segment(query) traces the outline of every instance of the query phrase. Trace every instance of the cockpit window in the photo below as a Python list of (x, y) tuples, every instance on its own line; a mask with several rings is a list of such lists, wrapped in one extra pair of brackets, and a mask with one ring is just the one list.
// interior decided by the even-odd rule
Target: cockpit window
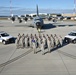
[(37, 20), (41, 20), (39, 19), (34, 19)]
[(76, 36), (76, 33), (70, 32), (72, 33), (69, 33), (70, 36)]
[(2, 38), (3, 37), (9, 36), (9, 34), (5, 33), (1, 34)]

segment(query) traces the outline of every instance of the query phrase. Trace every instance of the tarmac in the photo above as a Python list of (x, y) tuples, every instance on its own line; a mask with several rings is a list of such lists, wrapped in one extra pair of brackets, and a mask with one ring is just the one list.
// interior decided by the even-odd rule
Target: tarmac
[[(76, 75), (76, 44), (71, 44), (73, 43), (67, 44), (59, 48), (55, 49), (50, 53), (47, 53), (47, 49), (45, 50), (46, 54), (44, 55), (42, 55), (42, 52), (37, 52), (37, 54), (34, 54), (34, 51), (29, 48), (20, 49), (16, 49), (16, 43), (14, 44), (10, 44), (4, 45), (0, 43), (0, 75)], [(45, 24), (42, 30), (41, 29), (41, 34), (57, 34), (58, 36), (61, 35), (64, 39), (64, 36), (68, 34), (70, 31), (75, 30), (76, 30), (76, 21), (59, 21), (55, 23), (54, 23), (51, 21), (44, 21)], [(38, 34), (37, 30), (36, 28), (32, 28), (31, 25), (32, 21), (28, 21), (25, 25), (24, 21), (23, 23), (18, 23), (18, 21), (16, 21), (16, 22), (12, 24), (11, 21), (6, 21), (1, 20), (0, 23), (0, 31), (4, 31), (15, 37), (17, 37), (18, 33), (22, 34), (24, 33), (25, 35), (28, 34), (30, 35), (31, 33), (34, 34)]]

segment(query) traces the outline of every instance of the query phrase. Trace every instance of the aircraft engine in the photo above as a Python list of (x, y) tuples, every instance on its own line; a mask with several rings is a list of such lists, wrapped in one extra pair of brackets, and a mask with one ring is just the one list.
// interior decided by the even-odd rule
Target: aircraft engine
[(27, 21), (29, 19), (26, 17), (24, 17), (24, 20)]
[(55, 19), (53, 19), (53, 22), (57, 22), (57, 20)]
[(51, 18), (50, 16), (48, 19), (49, 21), (53, 19)]
[(13, 17), (15, 16), (11, 17), (11, 19), (14, 23), (15, 20), (15, 17)]
[(21, 21), (23, 20), (19, 19), (19, 23), (23, 22)]
[(19, 23), (22, 23), (22, 21), (21, 17), (18, 17)]

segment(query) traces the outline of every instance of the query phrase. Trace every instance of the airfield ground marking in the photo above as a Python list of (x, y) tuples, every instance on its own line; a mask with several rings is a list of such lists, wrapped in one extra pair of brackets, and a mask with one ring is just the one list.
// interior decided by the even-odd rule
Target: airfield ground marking
[(59, 51), (57, 51), (65, 67), (68, 73), (68, 75), (70, 75), (69, 71), (62, 57), (63, 56), (61, 56)]
[[(3, 67), (1, 71), (0, 72), (1, 73), (5, 67), (7, 65), (19, 59), (32, 52), (34, 50), (31, 49), (26, 52), (10, 60), (8, 60), (8, 61), (1, 64), (0, 63), (0, 68)], [(12, 55), (13, 55), (13, 54), (12, 53)]]

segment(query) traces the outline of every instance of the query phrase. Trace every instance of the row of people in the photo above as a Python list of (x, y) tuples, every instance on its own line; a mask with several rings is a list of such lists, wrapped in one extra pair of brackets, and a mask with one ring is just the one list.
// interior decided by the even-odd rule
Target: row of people
[(38, 34), (40, 35), (33, 34), (35, 35), (32, 34), (28, 35), (27, 33), (26, 37), (23, 33), (22, 36), (20, 34), (19, 32), (17, 39), (17, 48), (26, 48), (24, 47), (28, 48), (29, 47), (33, 49), (35, 54), (37, 52), (37, 48), (40, 48), (38, 49), (42, 51), (42, 54), (46, 53), (45, 52), (45, 48), (49, 49), (48, 50), (48, 52), (52, 51), (50, 50), (56, 47), (64, 45), (63, 44), (63, 40), (61, 36), (57, 36), (56, 34), (52, 35), (54, 34), (47, 35), (49, 34)]

